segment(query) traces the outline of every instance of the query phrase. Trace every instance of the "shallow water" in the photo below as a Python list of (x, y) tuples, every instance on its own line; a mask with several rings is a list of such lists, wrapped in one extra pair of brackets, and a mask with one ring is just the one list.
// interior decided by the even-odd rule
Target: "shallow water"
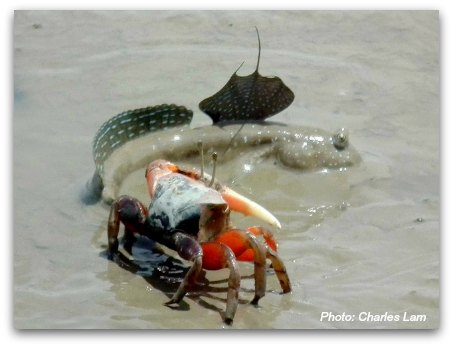
[[(335, 130), (347, 126), (354, 146), (362, 154), (362, 165), (345, 171), (310, 172), (302, 173), (263, 162), (248, 174), (239, 174), (244, 160), (220, 167), (219, 177), (266, 206), (280, 219), (284, 229), (277, 233), (281, 254), (292, 280), (293, 293), (280, 296), (278, 284), (271, 272), (268, 277), (268, 292), (257, 307), (246, 304), (253, 296), (250, 264), (241, 264), (243, 279), (234, 329), (296, 328), (437, 328), (439, 324), (439, 22), (437, 12), (91, 12), (39, 12), (16, 12), (14, 23), (14, 79), (15, 97), (13, 127), (14, 167), (14, 323), (16, 328), (155, 328), (223, 328), (221, 314), (224, 306), (226, 272), (208, 273), (209, 289), (198, 288), (186, 298), (178, 311), (163, 306), (185, 267), (176, 261), (163, 263), (167, 256), (145, 250), (148, 244), (136, 247), (143, 270), (126, 269), (104, 259), (107, 207), (101, 204), (89, 206), (81, 204), (78, 194), (94, 170), (90, 144), (98, 127), (107, 119), (124, 110), (162, 103), (177, 103), (195, 110), (195, 125), (209, 122), (197, 107), (199, 101), (219, 90), (243, 60), (242, 75), (254, 70), (257, 50), (254, 26), (260, 29), (262, 48), (260, 73), (280, 76), (296, 95), (293, 105), (271, 120)], [(128, 177), (122, 189), (146, 201), (142, 171)], [(322, 311), (355, 316), (353, 321), (320, 321)], [(403, 314), (425, 315), (426, 321), (403, 322)], [(252, 225), (257, 221), (235, 215), (234, 222), (240, 226)], [(386, 315), (382, 321), (359, 320), (370, 315)], [(145, 266), (156, 263), (162, 265), (156, 270)], [(399, 321), (389, 320), (388, 315), (399, 315)]]

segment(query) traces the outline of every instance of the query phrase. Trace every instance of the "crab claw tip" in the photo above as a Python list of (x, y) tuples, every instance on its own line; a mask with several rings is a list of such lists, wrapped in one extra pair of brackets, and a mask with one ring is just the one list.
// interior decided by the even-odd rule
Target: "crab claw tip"
[(228, 204), (230, 209), (244, 214), (248, 216), (254, 216), (262, 220), (279, 229), (281, 229), (281, 225), (277, 218), (270, 212), (262, 206), (255, 202), (245, 197), (229, 188), (225, 187), (222, 192), (222, 196)]

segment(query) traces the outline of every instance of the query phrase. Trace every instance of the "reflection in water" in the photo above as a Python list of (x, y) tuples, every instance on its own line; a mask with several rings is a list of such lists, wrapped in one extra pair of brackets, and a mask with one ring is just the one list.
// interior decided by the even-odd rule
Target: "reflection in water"
[[(127, 295), (118, 295), (131, 289), (127, 279), (121, 280), (118, 276), (118, 271), (116, 265), (132, 274), (140, 276), (153, 288), (166, 295), (169, 300), (175, 293), (188, 270), (189, 266), (184, 264), (180, 259), (167, 255), (159, 245), (150, 239), (143, 237), (138, 237), (132, 249), (133, 258), (122, 248), (114, 258), (113, 263), (109, 263), (106, 273), (106, 279), (112, 283), (112, 292), (117, 293), (118, 299), (123, 300), (131, 297)], [(220, 275), (214, 276), (214, 279), (209, 280), (205, 271), (203, 270), (195, 285), (190, 290), (178, 305), (165, 306), (169, 309), (181, 311), (186, 311), (190, 310), (190, 305), (186, 302), (189, 299), (198, 305), (206, 309), (219, 313), (223, 322), (226, 302), (226, 294), (228, 290), (228, 278), (223, 270)], [(250, 299), (253, 298), (254, 289), (241, 288), (240, 291), (245, 292), (250, 294)], [(253, 280), (255, 276), (251, 275), (241, 276), (241, 279)], [(248, 304), (250, 300), (239, 298), (239, 304)], [(102, 251), (99, 255), (107, 260), (107, 255), (106, 251)], [(273, 270), (269, 269), (268, 275), (274, 276)], [(267, 292), (275, 294), (271, 289)], [(133, 304), (133, 300), (127, 304)], [(157, 306), (160, 303), (153, 303)], [(214, 303), (220, 303), (218, 306)]]

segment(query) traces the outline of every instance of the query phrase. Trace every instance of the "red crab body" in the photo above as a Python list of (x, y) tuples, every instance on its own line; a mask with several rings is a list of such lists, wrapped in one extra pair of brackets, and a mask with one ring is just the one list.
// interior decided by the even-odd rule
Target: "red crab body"
[[(111, 259), (118, 250), (118, 237), (120, 222), (125, 225), (125, 249), (131, 251), (136, 234), (143, 235), (178, 252), (179, 256), (193, 263), (177, 291), (167, 304), (179, 303), (195, 281), (203, 268), (209, 270), (230, 269), (226, 311), (224, 319), (227, 324), (232, 322), (237, 308), (240, 277), (236, 260), (253, 261), (255, 269), (255, 296), (251, 303), (257, 304), (259, 299), (264, 296), (266, 284), (265, 269), (266, 258), (270, 259), (284, 293), (291, 291), (290, 282), (284, 264), (276, 253), (277, 245), (270, 230), (259, 227), (250, 227), (246, 231), (232, 228), (229, 217), (231, 209), (247, 215), (255, 215), (278, 227), (281, 226), (274, 216), (260, 206), (219, 183), (214, 183), (212, 188), (207, 179), (194, 170), (185, 170), (168, 161), (157, 160), (149, 164), (145, 174), (151, 199), (149, 209), (133, 197), (121, 196), (113, 203), (109, 217), (108, 230), (109, 255)], [(260, 242), (255, 236), (263, 236), (265, 243)]]

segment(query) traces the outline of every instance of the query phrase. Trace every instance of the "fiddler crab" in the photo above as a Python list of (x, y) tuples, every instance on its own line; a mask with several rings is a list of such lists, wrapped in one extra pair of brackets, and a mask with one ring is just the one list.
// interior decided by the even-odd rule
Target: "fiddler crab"
[[(124, 226), (124, 249), (132, 254), (132, 246), (138, 236), (145, 236), (177, 252), (180, 257), (193, 263), (178, 288), (166, 305), (178, 304), (196, 282), (203, 269), (210, 270), (229, 269), (227, 299), (224, 320), (225, 324), (232, 324), (237, 308), (241, 277), (239, 271), (237, 261), (245, 261), (254, 262), (255, 295), (251, 303), (257, 305), (259, 300), (265, 295), (266, 285), (266, 259), (270, 260), (283, 292), (287, 293), (291, 291), (291, 284), (284, 264), (277, 253), (277, 243), (270, 230), (256, 226), (243, 230), (232, 227), (230, 220), (230, 210), (257, 217), (280, 229), (280, 222), (263, 207), (214, 180), (215, 168), (212, 176), (204, 173), (202, 164), (201, 170), (182, 168), (168, 161), (159, 159), (152, 162), (147, 166), (145, 175), (151, 201), (148, 208), (136, 198), (125, 195), (118, 197), (112, 204), (108, 221), (108, 256), (111, 260), (118, 252), (119, 243), (118, 238), (121, 222)], [(264, 243), (257, 238), (263, 237)]]

